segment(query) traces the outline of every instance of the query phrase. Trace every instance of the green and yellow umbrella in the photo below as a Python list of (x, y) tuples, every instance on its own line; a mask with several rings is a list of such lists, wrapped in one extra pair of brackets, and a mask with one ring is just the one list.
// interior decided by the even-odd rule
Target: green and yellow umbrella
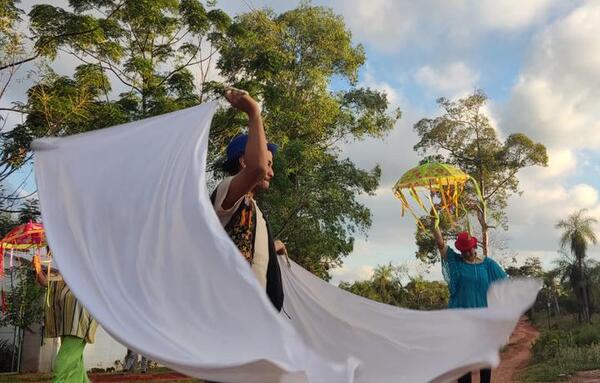
[[(438, 194), (440, 199), (439, 208), (442, 212), (446, 211), (451, 220), (453, 215), (458, 216), (460, 208), (466, 211), (460, 204), (460, 196), (464, 190), (467, 182), (472, 181), (477, 195), (485, 211), (485, 204), (477, 183), (473, 178), (455, 166), (434, 162), (429, 162), (409, 170), (398, 180), (393, 189), (395, 196), (402, 202), (402, 217), (408, 209), (421, 229), (427, 230), (410, 204), (407, 195), (428, 214), (433, 211), (436, 221), (436, 227), (439, 223), (439, 213), (433, 200), (432, 194)], [(424, 201), (429, 202), (429, 209)]]

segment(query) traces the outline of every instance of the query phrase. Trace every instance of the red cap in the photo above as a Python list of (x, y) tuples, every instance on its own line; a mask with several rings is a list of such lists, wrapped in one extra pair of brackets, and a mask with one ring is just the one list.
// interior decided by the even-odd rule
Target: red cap
[(476, 238), (472, 236), (467, 232), (461, 232), (457, 234), (457, 238), (455, 242), (455, 248), (462, 252), (466, 252), (472, 249), (477, 247), (477, 238)]

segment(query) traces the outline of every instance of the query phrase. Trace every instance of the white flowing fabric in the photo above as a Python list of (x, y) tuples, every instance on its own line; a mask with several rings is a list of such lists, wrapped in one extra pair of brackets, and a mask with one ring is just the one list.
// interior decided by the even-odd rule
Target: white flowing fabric
[(187, 375), (225, 382), (297, 382), (358, 383), (447, 381), (474, 367), (498, 364), (498, 350), (505, 342), (520, 316), (533, 302), (539, 288), (538, 281), (512, 281), (495, 284), (489, 293), (490, 307), (486, 309), (421, 312), (400, 309), (362, 299), (323, 282), (294, 263), (289, 266), (280, 260), (285, 294), (284, 306), (291, 319), (275, 311), (247, 264), (220, 225), (209, 200), (205, 172), (209, 127), (217, 104), (211, 103), (120, 126), (64, 138), (48, 138), (34, 141), (36, 179), (47, 236), (57, 264), (74, 293), (110, 334), (127, 346)]

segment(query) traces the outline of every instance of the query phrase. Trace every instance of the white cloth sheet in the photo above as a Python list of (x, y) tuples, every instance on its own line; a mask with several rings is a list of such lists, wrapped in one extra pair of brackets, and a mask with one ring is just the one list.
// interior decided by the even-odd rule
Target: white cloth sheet
[(358, 383), (447, 381), (473, 367), (498, 364), (498, 349), (506, 342), (520, 315), (533, 303), (540, 285), (537, 281), (525, 280), (501, 282), (491, 289), (489, 309), (419, 312), (383, 305), (349, 294), (316, 278), (296, 264), (280, 259), (285, 291), (284, 307), (291, 319), (275, 311), (249, 267), (222, 228), (210, 202), (205, 171), (209, 130), (216, 103), (208, 104), (107, 129), (64, 138), (45, 138), (34, 142), (36, 176), (43, 220), (56, 263), (73, 292), (110, 334), (130, 348), (190, 376), (225, 382), (295, 382)]

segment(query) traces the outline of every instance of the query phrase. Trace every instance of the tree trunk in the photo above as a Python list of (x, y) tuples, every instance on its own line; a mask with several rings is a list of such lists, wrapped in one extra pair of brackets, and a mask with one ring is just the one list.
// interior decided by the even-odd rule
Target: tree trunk
[(489, 254), (489, 240), (488, 231), (487, 224), (485, 228), (482, 228), (482, 237), (483, 253), (486, 258)]
[(584, 320), (589, 324), (591, 323), (591, 319), (588, 292), (587, 286), (585, 284), (582, 289), (584, 308)]
[(487, 224), (485, 208), (483, 208), (483, 211), (478, 211), (477, 215), (481, 230), (482, 235), (481, 242), (482, 247), (483, 255), (487, 257), (489, 254), (489, 241), (488, 226)]
[(581, 254), (576, 254), (578, 262), (579, 283), (580, 297), (582, 306), (582, 312), (583, 320), (587, 323), (591, 323), (590, 313), (590, 309), (588, 296), (587, 287), (586, 275), (584, 271), (584, 265), (583, 260), (585, 256), (585, 253)]
[(557, 295), (554, 292), (553, 297), (555, 308), (555, 312), (557, 316), (560, 316), (560, 307), (558, 303)]

